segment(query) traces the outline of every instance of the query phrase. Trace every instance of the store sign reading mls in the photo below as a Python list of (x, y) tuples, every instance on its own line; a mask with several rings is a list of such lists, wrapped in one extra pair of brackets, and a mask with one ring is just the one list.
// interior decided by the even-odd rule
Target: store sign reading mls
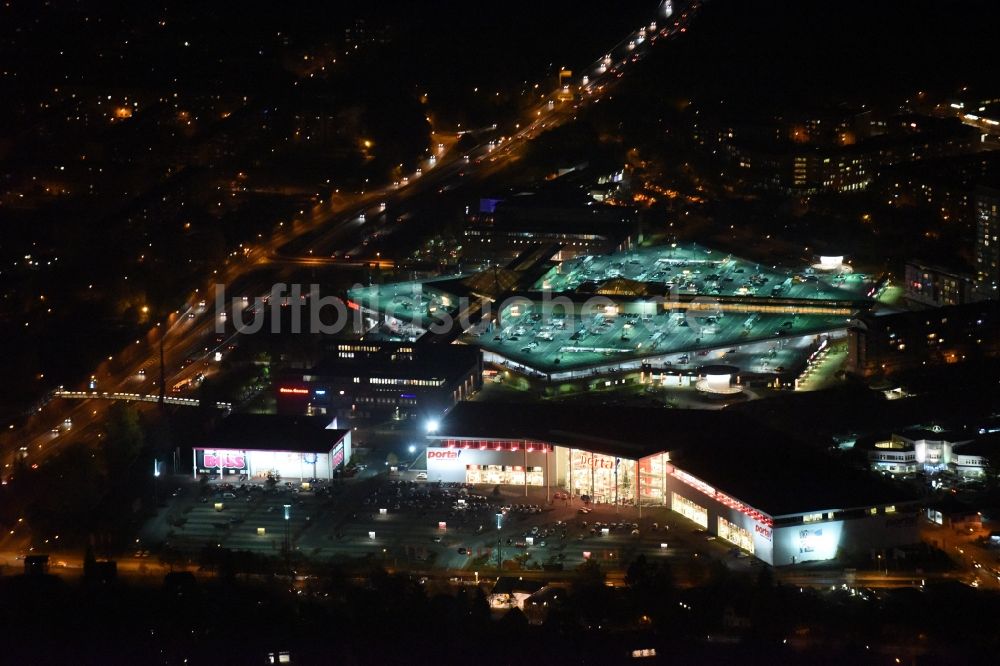
[(213, 452), (203, 451), (198, 451), (199, 456), (199, 467), (203, 469), (217, 469), (221, 467), (225, 469), (245, 469), (247, 465), (246, 457), (242, 452), (234, 451), (217, 451)]

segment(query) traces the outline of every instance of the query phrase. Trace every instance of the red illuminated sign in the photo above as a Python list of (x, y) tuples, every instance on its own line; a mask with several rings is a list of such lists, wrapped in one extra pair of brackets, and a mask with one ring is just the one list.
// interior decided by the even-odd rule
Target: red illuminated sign
[(446, 439), (440, 441), (449, 448), (460, 448), (464, 449), (477, 448), (480, 450), (495, 450), (504, 452), (508, 451), (512, 452), (521, 451), (525, 446), (528, 452), (538, 452), (549, 453), (554, 450), (552, 445), (538, 442), (525, 442), (505, 440), (455, 439)]
[(309, 390), (304, 388), (284, 387), (279, 387), (279, 393), (281, 394), (304, 395), (308, 395)]
[(771, 540), (772, 536), (772, 530), (769, 528), (759, 524), (755, 524), (755, 531), (762, 536), (768, 540)]
[(447, 459), (451, 460), (458, 459), (461, 454), (462, 450), (442, 450), (436, 451), (428, 449), (427, 454), (428, 459), (433, 459), (440, 460)]
[(331, 467), (335, 468), (339, 466), (344, 461), (345, 455), (345, 449), (343, 443), (339, 443), (335, 449), (334, 449), (330, 463)]

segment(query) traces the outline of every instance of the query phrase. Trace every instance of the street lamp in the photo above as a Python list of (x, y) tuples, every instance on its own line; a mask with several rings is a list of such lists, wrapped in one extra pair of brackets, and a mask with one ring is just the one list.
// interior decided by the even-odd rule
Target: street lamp
[(154, 459), (154, 505), (158, 505), (158, 479), (161, 475), (160, 466), (158, 459)]
[(286, 562), (290, 562), (290, 514), (291, 504), (283, 504), (284, 511), (285, 537), (285, 544), (284, 544), (286, 556)]
[(503, 513), (501, 512), (496, 513), (497, 525), (497, 553), (498, 571), (502, 572), (501, 536), (501, 532)]
[(436, 433), (439, 427), (439, 421), (436, 419), (430, 419), (425, 423), (426, 432), (430, 434)]

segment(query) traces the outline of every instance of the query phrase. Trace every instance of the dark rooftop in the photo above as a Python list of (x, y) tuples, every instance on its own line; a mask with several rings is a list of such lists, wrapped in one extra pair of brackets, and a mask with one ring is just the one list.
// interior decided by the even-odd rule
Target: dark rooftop
[(526, 580), (519, 577), (507, 576), (500, 576), (496, 582), (492, 590), (491, 594), (507, 594), (520, 593), (533, 594), (544, 588), (547, 584), (546, 582), (537, 580)]
[[(373, 344), (380, 346), (380, 351), (367, 355), (359, 353), (353, 358), (342, 358), (332, 355), (307, 371), (299, 371), (295, 374), (311, 375), (322, 377), (354, 376), (360, 373), (366, 376), (406, 377), (420, 379), (443, 379), (451, 381), (460, 378), (478, 363), (481, 352), (478, 348), (465, 345), (406, 343), (379, 343), (358, 342), (362, 345)], [(412, 349), (412, 352), (400, 352), (400, 348)]]
[(751, 427), (745, 430), (733, 432), (730, 436), (715, 438), (708, 443), (700, 442), (671, 453), (672, 462), (685, 471), (773, 517), (794, 514), (867, 507), (918, 500), (913, 492), (882, 479), (867, 471), (853, 468), (821, 449), (789, 440), (779, 434), (762, 427)]
[(821, 447), (794, 440), (737, 412), (631, 408), (588, 404), (584, 412), (579, 405), (563, 403), (532, 404), (465, 402), (457, 405), (441, 420), (435, 438), (530, 439), (634, 459), (667, 450), (679, 468), (772, 516), (868, 506), (907, 501), (915, 498), (872, 474), (846, 466)]
[(283, 451), (299, 453), (327, 453), (348, 434), (348, 430), (330, 428), (331, 418), (258, 414), (232, 414), (222, 420), (198, 447), (201, 448), (226, 448), (261, 451)]
[(673, 448), (672, 444), (694, 432), (703, 431), (710, 427), (718, 415), (703, 411), (677, 411), (588, 405), (584, 408), (564, 403), (508, 403), (460, 402), (442, 420), (435, 435), (439, 438), (453, 437), (511, 439), (532, 439), (634, 459)]
[(969, 432), (960, 430), (948, 430), (918, 427), (914, 427), (899, 431), (898, 435), (912, 441), (926, 440), (931, 441), (944, 441), (952, 443), (967, 441), (971, 440), (975, 435)]
[(990, 433), (978, 437), (970, 442), (963, 444), (955, 449), (955, 453), (965, 455), (972, 455), (988, 457), (1000, 454), (1000, 433)]

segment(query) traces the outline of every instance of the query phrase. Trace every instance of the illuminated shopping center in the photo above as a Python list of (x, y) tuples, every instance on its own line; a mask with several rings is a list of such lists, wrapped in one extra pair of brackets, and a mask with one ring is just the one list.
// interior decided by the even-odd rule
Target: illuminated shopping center
[(451, 409), (428, 440), (427, 480), (497, 485), (546, 487), (550, 495), (558, 489), (580, 499), (635, 508), (665, 506), (701, 528), (770, 564), (781, 565), (834, 558), (841, 554), (908, 545), (917, 541), (917, 499), (872, 475), (842, 466), (821, 448), (792, 441), (737, 413), (690, 410), (635, 409), (587, 405), (585, 420), (577, 407), (567, 404), (505, 404), (464, 402)]
[(810, 265), (795, 270), (748, 261), (695, 244), (687, 243), (640, 248), (603, 255), (585, 255), (561, 262), (551, 261), (559, 245), (532, 248), (508, 265), (480, 272), (418, 281), (353, 288), (348, 294), (351, 304), (366, 314), (369, 328), (402, 340), (415, 340), (428, 334), (481, 347), (487, 362), (557, 381), (612, 371), (639, 369), (644, 363), (670, 368), (685, 354), (706, 353), (760, 343), (777, 344), (792, 340), (815, 340), (818, 335), (845, 331), (851, 317), (869, 308), (881, 282), (860, 272), (820, 276)]

